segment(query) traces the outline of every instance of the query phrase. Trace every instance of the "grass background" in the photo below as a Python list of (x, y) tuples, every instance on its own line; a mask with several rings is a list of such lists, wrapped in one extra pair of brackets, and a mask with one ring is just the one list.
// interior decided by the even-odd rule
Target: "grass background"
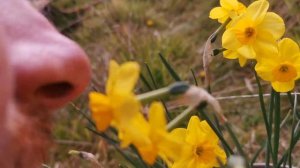
[[(191, 70), (194, 71), (199, 87), (204, 86), (202, 55), (205, 41), (212, 32), (219, 26), (217, 22), (208, 18), (209, 11), (214, 7), (219, 5), (219, 1), (215, 0), (119, 0), (52, 0), (43, 11), (44, 15), (56, 26), (59, 31), (79, 43), (85, 50), (89, 56), (92, 64), (93, 74), (91, 83), (84, 94), (58, 113), (55, 117), (54, 137), (55, 141), (54, 147), (49, 154), (50, 160), (46, 165), (57, 168), (80, 167), (93, 167), (90, 163), (73, 156), (68, 155), (68, 151), (74, 149), (94, 153), (102, 164), (109, 168), (118, 167), (118, 159), (115, 151), (102, 140), (88, 131), (85, 127), (87, 123), (79, 112), (88, 113), (88, 102), (87, 95), (90, 90), (104, 91), (109, 59), (114, 59), (120, 62), (131, 60), (138, 61), (142, 67), (142, 72), (149, 81), (150, 77), (147, 73), (146, 64), (151, 70), (155, 83), (151, 83), (152, 87), (162, 87), (174, 82), (159, 59), (158, 53), (162, 53), (183, 80), (195, 83)], [(234, 129), (247, 152), (251, 155), (258, 149), (261, 142), (265, 137), (265, 131), (257, 97), (252, 98), (239, 98), (219, 100), (226, 115), (235, 125)], [(211, 64), (212, 94), (217, 97), (251, 94), (257, 93), (254, 75), (248, 63), (245, 68), (240, 68), (236, 60), (225, 60), (221, 54), (214, 58)], [(282, 16), (286, 23), (287, 30), (285, 36), (300, 42), (300, 0), (270, 0), (271, 10)], [(288, 147), (288, 127), (282, 134), (281, 151)], [(300, 159), (299, 152), (294, 152), (295, 164), (300, 167)], [(141, 81), (137, 90), (142, 93), (148, 90)], [(289, 105), (283, 101), (283, 116), (289, 111)], [(271, 88), (267, 83), (263, 83), (265, 92), (270, 93)], [(243, 3), (247, 5), (251, 3), (251, 0), (244, 0)], [(221, 43), (217, 42), (215, 47), (219, 48)], [(296, 90), (299, 90), (299, 82)], [(262, 153), (260, 159), (264, 158)]]

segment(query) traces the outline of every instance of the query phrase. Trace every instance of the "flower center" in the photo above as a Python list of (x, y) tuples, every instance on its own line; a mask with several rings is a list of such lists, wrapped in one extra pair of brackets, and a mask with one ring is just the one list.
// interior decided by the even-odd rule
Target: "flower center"
[(292, 80), (297, 76), (297, 72), (295, 67), (292, 64), (288, 63), (283, 63), (277, 66), (277, 67), (273, 69), (273, 74), (276, 81), (283, 82), (288, 82)]
[(238, 29), (235, 31), (237, 39), (243, 44), (248, 44), (254, 41), (256, 37), (256, 31), (254, 27), (244, 27), (246, 28)]
[(251, 27), (247, 27), (245, 30), (244, 35), (245, 33), (245, 37), (250, 38), (255, 34), (255, 29)]
[(197, 148), (196, 146), (195, 153), (198, 157), (202, 155), (201, 154), (203, 153), (203, 148), (198, 146)]

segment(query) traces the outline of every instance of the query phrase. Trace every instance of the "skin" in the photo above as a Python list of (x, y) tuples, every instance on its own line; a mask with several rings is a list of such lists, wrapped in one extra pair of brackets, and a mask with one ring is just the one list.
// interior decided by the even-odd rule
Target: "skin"
[(83, 50), (75, 43), (62, 35), (37, 11), (25, 0), (0, 0), (0, 79), (1, 83), (0, 88), (0, 168), (29, 168), (41, 167), (41, 163), (45, 162), (47, 154), (47, 150), (51, 144), (51, 124), (52, 116), (56, 110), (75, 98), (83, 91), (89, 82), (90, 78), (90, 65), (87, 57)]

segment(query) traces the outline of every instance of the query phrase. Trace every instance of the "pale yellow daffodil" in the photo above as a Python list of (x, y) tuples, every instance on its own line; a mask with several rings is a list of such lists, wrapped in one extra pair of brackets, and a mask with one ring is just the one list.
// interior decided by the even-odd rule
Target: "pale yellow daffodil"
[(93, 120), (94, 120), (98, 130), (103, 131), (107, 129), (111, 124), (113, 124), (118, 127), (118, 125), (128, 125), (133, 117), (139, 113), (140, 108), (140, 104), (133, 93), (133, 89), (138, 79), (140, 69), (138, 64), (134, 62), (126, 62), (120, 66), (114, 61), (110, 61), (109, 76), (106, 87), (106, 94), (95, 92), (91, 92), (89, 95), (89, 104)]
[(278, 92), (285, 92), (290, 91), (294, 88), (296, 80), (300, 78), (300, 52), (298, 44), (289, 38), (285, 38), (278, 42), (277, 48), (274, 52), (270, 52), (264, 55), (262, 55), (255, 67), (255, 69), (260, 77), (266, 81), (270, 81), (274, 90)]
[(267, 12), (269, 5), (268, 1), (264, 0), (259, 0), (252, 3), (247, 9), (245, 13), (240, 16), (233, 19), (230, 24), (225, 31), (222, 37), (222, 46), (227, 50), (223, 53), (225, 58), (232, 59), (239, 59), (240, 66), (244, 66), (248, 58), (249, 59), (256, 59), (264, 53), (271, 52), (276, 49), (276, 40), (282, 37), (285, 31), (285, 27), (284, 22), (281, 17), (276, 14), (272, 12)]
[(206, 121), (200, 121), (197, 116), (192, 116), (189, 122), (187, 129), (179, 128), (176, 129), (171, 132), (172, 136), (177, 139), (183, 141), (184, 145), (182, 147), (182, 153), (180, 154), (180, 158), (173, 163), (172, 168), (206, 168), (219, 167), (218, 158), (224, 165), (226, 162), (226, 155), (223, 149), (219, 145), (219, 139), (210, 127)]
[(234, 18), (237, 16), (238, 16), (244, 12), (245, 12), (246, 8), (244, 5), (236, 0), (220, 0), (220, 7), (216, 7), (211, 10), (209, 16), (212, 19), (218, 19), (218, 22), (223, 23), (229, 18), (233, 19)]

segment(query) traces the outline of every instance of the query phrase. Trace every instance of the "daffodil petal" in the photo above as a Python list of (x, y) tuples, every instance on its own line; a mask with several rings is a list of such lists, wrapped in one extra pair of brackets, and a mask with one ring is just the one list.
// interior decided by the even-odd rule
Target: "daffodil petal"
[(255, 43), (252, 44), (253, 47), (256, 53), (256, 59), (260, 59), (260, 57), (265, 56), (269, 56), (274, 57), (274, 55), (278, 55), (277, 43), (273, 37), (268, 31), (260, 30), (258, 34), (257, 35)]
[(209, 18), (213, 19), (217, 19), (225, 17), (229, 18), (228, 17), (228, 10), (227, 12), (224, 8), (220, 7), (216, 7), (214, 8), (210, 11)]
[(275, 64), (269, 63), (268, 64), (268, 60), (263, 60), (262, 62), (265, 64), (259, 63), (257, 63), (255, 67), (255, 70), (259, 76), (263, 79), (267, 81), (273, 81), (274, 79), (273, 73), (272, 72), (274, 68), (275, 65), (276, 67), (276, 62)]
[(106, 84), (106, 94), (108, 95), (112, 94), (114, 86), (117, 80), (120, 66), (119, 65), (116, 61), (112, 60), (111, 60), (109, 64), (109, 73), (108, 75), (109, 77)]
[(150, 107), (149, 114), (149, 123), (153, 129), (160, 130), (165, 130), (166, 128), (166, 121), (165, 116), (164, 109), (163, 105), (159, 102), (153, 102)]
[(243, 46), (237, 49), (237, 52), (242, 56), (248, 59), (252, 59), (256, 58), (256, 54), (252, 46), (248, 45), (243, 45)]
[(141, 156), (146, 163), (150, 165), (154, 164), (155, 161), (157, 157), (157, 153), (153, 150), (153, 147), (148, 145), (148, 146), (139, 147), (138, 150)]
[(267, 12), (266, 16), (264, 18), (260, 24), (258, 25), (258, 29), (267, 31), (268, 32), (272, 35), (275, 40), (277, 40), (282, 37), (285, 31), (285, 25), (283, 19), (278, 15), (272, 12)]
[(111, 96), (111, 102), (115, 103), (114, 104), (114, 107), (115, 119), (117, 123), (124, 122), (128, 122), (139, 113), (140, 108), (140, 104), (133, 94), (116, 94)]
[(131, 143), (138, 147), (149, 146), (151, 143), (151, 141), (148, 136), (150, 132), (150, 126), (141, 113), (138, 113), (137, 115), (131, 118), (131, 120), (124, 122), (118, 125), (116, 125), (119, 131), (119, 138), (121, 141), (121, 147), (126, 147)]
[(265, 16), (269, 7), (269, 4), (267, 0), (258, 0), (254, 2), (248, 6), (246, 13), (246, 15), (254, 20), (257, 24), (261, 23)]
[(206, 168), (204, 165), (198, 162), (197, 161), (196, 159), (192, 159), (188, 162), (187, 163), (187, 168), (204, 168), (205, 167)]
[(189, 160), (181, 160), (176, 162), (172, 165), (172, 167), (170, 168), (186, 168), (184, 167), (188, 168), (187, 165), (187, 163), (185, 163)]
[(247, 61), (247, 59), (245, 57), (241, 56), (239, 58), (239, 63), (241, 67), (244, 67)]
[(182, 128), (177, 128), (175, 129), (170, 132), (170, 136), (174, 139), (176, 139), (182, 142), (184, 142), (186, 137), (187, 131), (186, 129)]
[(138, 63), (134, 62), (127, 62), (123, 64), (122, 64), (119, 69), (119, 72), (116, 78), (117, 78), (114, 85), (113, 92), (120, 93), (131, 93), (133, 90), (136, 84), (139, 77), (140, 69)]
[(224, 8), (228, 10), (231, 10), (239, 8), (238, 7), (238, 1), (236, 0), (220, 0), (220, 5)]
[(210, 143), (215, 144), (219, 143), (217, 142), (219, 141), (217, 136), (207, 122), (207, 121), (204, 120), (200, 122), (200, 126), (199, 124), (201, 130), (206, 133), (206, 136), (210, 138)]
[(92, 115), (93, 120), (94, 120), (98, 130), (103, 131), (108, 128), (113, 118), (113, 111), (110, 100), (107, 96), (100, 93), (95, 92), (91, 92), (89, 95), (89, 104)]
[(183, 142), (177, 139), (174, 139), (170, 134), (166, 134), (163, 138), (163, 141), (162, 141), (158, 144), (159, 148), (159, 155), (163, 157), (165, 157), (166, 160), (176, 160), (180, 159), (181, 155), (182, 148), (183, 144)]
[[(215, 148), (214, 152), (218, 158), (223, 164), (224, 166), (226, 163), (227, 159), (225, 158), (227, 158), (226, 155), (226, 154), (222, 148), (218, 147), (216, 148)], [(215, 165), (218, 166), (220, 165)]]
[(229, 18), (226, 16), (223, 17), (218, 19), (218, 20), (219, 23), (223, 23)]
[(284, 82), (280, 82), (274, 81), (273, 83), (272, 81), (272, 86), (275, 91), (280, 92), (287, 92), (293, 90), (293, 89), (295, 85), (295, 81)]
[(245, 12), (246, 11), (246, 7), (243, 3), (239, 2), (238, 3), (238, 11), (237, 9), (238, 14), (241, 14)]
[(223, 56), (228, 59), (236, 59), (240, 56), (239, 55), (235, 50), (226, 50), (223, 52)]
[(296, 42), (289, 38), (285, 38), (280, 41), (279, 40), (278, 46), (281, 59), (284, 60), (294, 61), (298, 58), (294, 56), (298, 56), (299, 52), (300, 53), (298, 44)]
[(196, 116), (192, 116), (189, 121), (187, 129), (186, 143), (187, 142), (191, 144), (196, 144), (202, 141), (203, 141), (203, 139), (204, 133), (200, 130), (199, 126), (200, 122), (199, 118)]
[(234, 29), (230, 28), (228, 29), (223, 33), (222, 40), (222, 46), (226, 49), (230, 50), (234, 50), (238, 49), (241, 45), (241, 44), (237, 39), (235, 34)]

